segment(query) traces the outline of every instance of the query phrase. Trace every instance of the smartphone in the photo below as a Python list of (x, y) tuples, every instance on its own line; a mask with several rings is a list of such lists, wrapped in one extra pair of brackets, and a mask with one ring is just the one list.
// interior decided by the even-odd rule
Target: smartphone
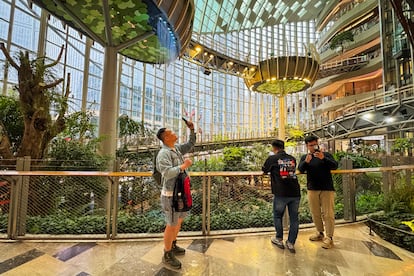
[(188, 122), (183, 116), (182, 119), (185, 123), (187, 126), (188, 124)]
[(320, 149), (319, 145), (314, 145), (314, 150), (315, 152), (319, 152), (320, 150)]

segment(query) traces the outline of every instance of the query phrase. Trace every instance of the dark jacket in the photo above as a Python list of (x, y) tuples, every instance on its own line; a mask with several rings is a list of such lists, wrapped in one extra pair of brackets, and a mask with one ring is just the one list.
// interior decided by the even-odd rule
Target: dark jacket
[(305, 162), (306, 155), (303, 155), (300, 160), (298, 167), (298, 170), (302, 173), (307, 173), (307, 190), (319, 190), (334, 191), (334, 189), (331, 171), (338, 168), (338, 163), (336, 162), (331, 154), (327, 152), (323, 152), (325, 157), (321, 159), (314, 157), (313, 156), (309, 163)]
[(292, 156), (288, 154), (284, 151), (280, 151), (276, 154), (268, 157), (263, 166), (262, 169), (265, 174), (270, 172), (271, 178), (271, 186), (272, 192), (275, 196), (286, 197), (300, 197), (300, 188), (299, 183), (297, 177), (295, 173), (296, 167), (296, 159)]

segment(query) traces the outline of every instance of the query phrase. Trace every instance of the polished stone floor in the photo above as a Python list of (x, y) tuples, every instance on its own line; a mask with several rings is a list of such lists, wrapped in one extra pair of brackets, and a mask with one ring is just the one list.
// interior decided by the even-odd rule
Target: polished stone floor
[(161, 240), (148, 241), (78, 242), (0, 242), (0, 275), (32, 276), (37, 275), (76, 275), (80, 276), (93, 275), (196, 275), (254, 276), (281, 275), (322, 275), (326, 276), (341, 275), (363, 275), (367, 276), (380, 275), (414, 275), (414, 254), (393, 245), (369, 233), (369, 229), (362, 223), (337, 226), (335, 230), (334, 249), (323, 249), (320, 242), (311, 242), (307, 239), (314, 231), (310, 229), (301, 229), (296, 244), (296, 254), (278, 248), (270, 242), (271, 234), (248, 234), (216, 237), (212, 238), (187, 238), (179, 239), (179, 244), (187, 249), (186, 256), (179, 257), (183, 264), (182, 269), (177, 271), (164, 267), (161, 261), (163, 245)]

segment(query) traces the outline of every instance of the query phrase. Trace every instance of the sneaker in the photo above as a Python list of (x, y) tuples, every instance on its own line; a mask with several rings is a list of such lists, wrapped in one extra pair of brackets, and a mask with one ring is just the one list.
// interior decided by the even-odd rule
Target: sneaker
[(272, 237), (271, 240), (272, 243), (281, 249), (282, 249), (286, 248), (284, 247), (283, 240), (281, 239), (277, 239), (279, 238)]
[(327, 249), (328, 249), (332, 248), (334, 244), (333, 245), (333, 241), (332, 238), (328, 237), (325, 237), (323, 240), (322, 248)]
[(287, 243), (285, 243), (288, 250), (292, 253), (296, 253), (296, 251), (294, 247), (294, 244), (293, 244), (288, 241), (285, 242)]
[(177, 240), (173, 241), (172, 246), (172, 250), (175, 255), (184, 255), (186, 251), (184, 248), (177, 246), (177, 241), (175, 241)]
[(165, 251), (162, 260), (163, 263), (170, 266), (175, 269), (180, 269), (181, 267), (181, 263), (175, 256), (172, 250), (168, 251)]
[(316, 233), (308, 238), (310, 239), (308, 240), (313, 241), (319, 241), (323, 240), (324, 236), (324, 234), (322, 232), (318, 232)]

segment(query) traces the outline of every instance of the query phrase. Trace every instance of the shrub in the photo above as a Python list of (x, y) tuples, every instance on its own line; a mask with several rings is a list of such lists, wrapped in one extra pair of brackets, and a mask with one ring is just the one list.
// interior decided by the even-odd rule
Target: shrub
[(377, 193), (368, 191), (368, 192), (361, 194), (358, 195), (356, 199), (356, 210), (358, 215), (370, 213), (378, 211), (383, 210), (384, 206), (384, 195), (381, 193)]
[(387, 212), (413, 213), (414, 213), (414, 185), (407, 185), (402, 184), (395, 186), (393, 190), (392, 190), (385, 196), (384, 209)]

